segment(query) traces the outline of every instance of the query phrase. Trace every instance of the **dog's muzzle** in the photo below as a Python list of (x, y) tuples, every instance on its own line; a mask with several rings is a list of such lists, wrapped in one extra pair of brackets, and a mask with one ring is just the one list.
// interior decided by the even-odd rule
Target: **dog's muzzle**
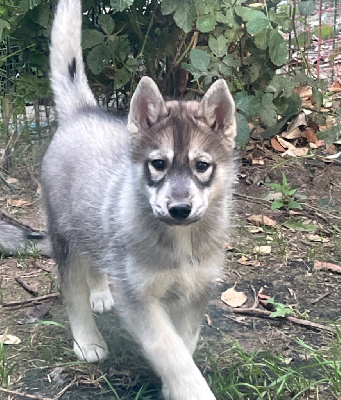
[(171, 217), (179, 221), (184, 220), (190, 215), (191, 211), (191, 204), (185, 203), (181, 203), (179, 204), (172, 204), (168, 205), (168, 210)]

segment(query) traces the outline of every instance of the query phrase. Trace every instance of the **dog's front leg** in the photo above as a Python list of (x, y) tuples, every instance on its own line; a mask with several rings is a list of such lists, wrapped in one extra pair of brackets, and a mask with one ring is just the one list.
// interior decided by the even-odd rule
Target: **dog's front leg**
[(161, 377), (163, 385), (163, 393), (166, 399), (177, 400), (215, 400), (215, 397), (208, 386), (204, 378), (195, 364), (190, 351), (176, 331), (169, 317), (158, 300), (154, 298), (148, 298), (148, 300), (142, 302), (133, 309), (126, 310), (121, 314), (130, 331), (136, 339), (141, 345), (147, 359), (149, 360), (157, 374)]

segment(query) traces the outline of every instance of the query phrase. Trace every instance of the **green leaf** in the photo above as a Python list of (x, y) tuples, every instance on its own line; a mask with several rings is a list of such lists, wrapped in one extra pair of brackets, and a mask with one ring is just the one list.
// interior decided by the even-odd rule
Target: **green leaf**
[(94, 29), (84, 29), (82, 32), (82, 45), (83, 49), (93, 48), (94, 47), (99, 44), (103, 42), (105, 37), (102, 32), (98, 31)]
[(277, 120), (277, 111), (275, 106), (273, 103), (273, 96), (271, 93), (267, 93), (262, 96), (261, 102), (263, 107), (261, 107), (259, 111), (259, 115), (263, 122), (268, 126), (272, 126), (276, 124)]
[(134, 0), (110, 0), (110, 6), (117, 11), (123, 11), (128, 8), (132, 5)]
[(266, 92), (270, 93), (274, 93), (273, 94), (275, 98), (280, 95), (284, 96), (285, 97), (290, 97), (293, 91), (295, 84), (291, 78), (287, 76), (275, 75), (271, 81), (268, 85), (266, 89)]
[(272, 210), (276, 210), (282, 208), (284, 205), (282, 201), (283, 200), (277, 199), (273, 201), (271, 208)]
[(161, 3), (161, 11), (163, 15), (168, 15), (174, 13), (177, 8), (179, 4), (179, 1), (177, 0), (163, 0)]
[(313, 14), (315, 9), (315, 0), (303, 0), (299, 2), (298, 7), (300, 15), (305, 17), (309, 16)]
[(19, 4), (20, 9), (24, 12), (26, 13), (27, 11), (32, 9), (37, 6), (37, 5), (41, 3), (42, 0), (21, 0)]
[(107, 14), (103, 14), (99, 16), (99, 24), (100, 26), (107, 35), (109, 35), (113, 33), (115, 27), (115, 23), (113, 18), (109, 15)]
[(287, 61), (288, 57), (288, 53), (287, 46), (282, 35), (277, 31), (275, 30), (271, 30), (270, 32), (269, 43), (269, 55), (272, 62), (277, 66), (282, 66)]
[(254, 41), (257, 48), (263, 50), (267, 49), (269, 42), (269, 34), (270, 30), (269, 27), (267, 27), (258, 33), (254, 36)]
[(318, 88), (314, 87), (312, 89), (312, 96), (317, 108), (320, 108), (322, 106), (323, 102), (323, 95), (321, 91)]
[(261, 106), (261, 104), (257, 98), (253, 95), (249, 95), (246, 91), (241, 91), (243, 92), (238, 92), (235, 97), (236, 108), (242, 111), (246, 114), (251, 116), (256, 114), (258, 113)]
[(32, 10), (31, 18), (38, 24), (43, 27), (47, 28), (49, 24), (50, 12), (49, 6), (46, 4), (40, 4)]
[(214, 54), (218, 57), (223, 57), (227, 52), (228, 46), (226, 38), (222, 35), (219, 35), (216, 39), (214, 36), (210, 35), (208, 41), (209, 48), (211, 49)]
[(236, 140), (236, 145), (239, 149), (245, 146), (249, 139), (250, 135), (250, 130), (248, 122), (246, 118), (241, 114), (237, 113), (236, 116), (237, 133)]
[(262, 131), (261, 137), (266, 139), (271, 137), (280, 132), (280, 131), (287, 122), (289, 120), (290, 116), (286, 116), (284, 117), (276, 123), (276, 125), (269, 127), (263, 132)]
[(125, 67), (121, 69), (117, 71), (116, 70), (114, 81), (114, 89), (116, 90), (122, 88), (125, 84), (129, 82), (132, 76), (132, 75)]
[(213, 30), (214, 30), (216, 23), (215, 17), (213, 14), (209, 14), (209, 15), (200, 16), (197, 20), (197, 28), (200, 32), (205, 33), (210, 32)]
[(173, 17), (178, 27), (182, 29), (185, 33), (189, 33), (192, 29), (193, 23), (196, 16), (196, 11), (195, 7), (192, 3), (187, 0), (184, 1), (186, 2), (180, 2), (175, 12)]
[(248, 20), (253, 17), (252, 16), (253, 11), (251, 8), (242, 6), (236, 6), (234, 9), (235, 13), (239, 16), (245, 21), (249, 21)]
[(296, 231), (307, 232), (313, 232), (317, 230), (319, 226), (315, 225), (305, 224), (300, 222), (292, 221), (288, 221), (283, 224), (283, 225), (289, 229)]
[(252, 12), (248, 18), (248, 21), (246, 25), (247, 31), (249, 34), (254, 35), (259, 33), (269, 26), (269, 21), (266, 15), (262, 12), (258, 10), (252, 10)]
[(109, 47), (112, 54), (113, 58), (117, 58), (121, 61), (125, 62), (127, 58), (131, 51), (131, 48), (129, 40), (127, 36), (128, 35), (120, 35), (118, 36), (109, 36), (108, 47)]
[(1, 19), (0, 20), (0, 41), (2, 41), (3, 37), (2, 39), (3, 31), (5, 28), (8, 29), (10, 28), (10, 26), (8, 22)]
[(297, 209), (302, 210), (302, 206), (297, 202), (293, 199), (290, 199), (286, 207), (288, 209)]
[(227, 54), (222, 60), (222, 62), (228, 66), (230, 66), (236, 68), (240, 66), (240, 60), (235, 58), (233, 54)]
[(110, 60), (111, 56), (110, 50), (108, 49), (109, 48), (102, 43), (91, 49), (87, 56), (87, 64), (90, 70), (96, 75), (102, 72), (103, 70), (108, 64)]
[(275, 302), (274, 304), (276, 309), (275, 310), (275, 311), (270, 314), (270, 317), (276, 318), (274, 317), (279, 317), (283, 318), (293, 313), (292, 309), (291, 309), (287, 306), (284, 304)]
[(205, 51), (197, 49), (192, 49), (190, 53), (190, 60), (193, 67), (202, 72), (206, 72), (210, 61), (210, 57), (209, 56)]

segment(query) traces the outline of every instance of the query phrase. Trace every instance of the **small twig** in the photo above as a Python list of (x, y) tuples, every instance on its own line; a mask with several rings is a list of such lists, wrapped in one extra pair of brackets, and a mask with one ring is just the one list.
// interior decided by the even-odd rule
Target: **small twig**
[(254, 295), (254, 302), (251, 308), (253, 309), (257, 309), (258, 305), (259, 305), (259, 301), (258, 296), (255, 289), (253, 285), (250, 285)]
[(237, 197), (241, 198), (250, 202), (252, 202), (264, 205), (264, 203), (271, 204), (273, 202), (265, 199), (258, 198), (251, 196), (244, 195), (239, 193), (235, 193), (233, 194), (236, 198)]
[(37, 229), (33, 228), (30, 226), (21, 222), (20, 222), (12, 217), (11, 215), (1, 210), (0, 211), (0, 219), (4, 219), (6, 221), (11, 223), (17, 227), (34, 232), (41, 232)]
[(329, 293), (331, 292), (327, 292), (321, 295), (317, 298), (315, 300), (311, 301), (311, 304), (315, 304), (321, 300), (331, 294)]
[(232, 310), (234, 313), (246, 315), (254, 317), (259, 317), (271, 319), (276, 320), (287, 320), (293, 323), (307, 328), (307, 329), (318, 330), (322, 330), (327, 331), (331, 333), (335, 333), (334, 329), (328, 326), (302, 319), (291, 316), (281, 317), (271, 317), (271, 313), (270, 311), (252, 308), (235, 308)]
[(7, 389), (3, 388), (0, 387), (0, 392), (6, 393), (13, 396), (17, 396), (23, 398), (25, 398), (33, 400), (52, 400), (54, 399), (44, 397), (39, 395), (38, 396), (25, 393), (17, 391)]
[(54, 299), (60, 296), (60, 294), (56, 292), (57, 293), (53, 293), (25, 300), (19, 301), (15, 301), (6, 303), (2, 303), (0, 306), (0, 308), (4, 308), (11, 307), (19, 306), (33, 303), (34, 304), (38, 304), (43, 301), (49, 301)]
[(71, 382), (62, 389), (53, 399), (54, 400), (59, 400), (62, 395), (72, 386), (75, 384), (76, 380), (76, 378), (74, 378)]
[(8, 182), (7, 181), (5, 177), (0, 173), (0, 180), (12, 191), (18, 191), (19, 189), (13, 185)]
[(36, 297), (40, 294), (38, 292), (31, 288), (19, 277), (15, 277), (15, 281), (26, 291), (30, 294), (35, 297)]

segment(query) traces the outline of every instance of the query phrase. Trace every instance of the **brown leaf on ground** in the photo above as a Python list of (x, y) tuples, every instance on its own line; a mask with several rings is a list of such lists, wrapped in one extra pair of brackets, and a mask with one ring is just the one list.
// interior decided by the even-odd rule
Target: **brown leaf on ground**
[(221, 300), (226, 304), (232, 307), (240, 307), (247, 301), (247, 297), (243, 292), (239, 292), (235, 290), (235, 286), (233, 286), (221, 294)]
[(268, 217), (264, 215), (260, 214), (256, 215), (251, 215), (246, 219), (254, 225), (257, 226), (267, 225), (265, 226), (274, 226), (277, 224), (276, 221), (275, 221)]
[(271, 251), (272, 249), (270, 245), (263, 245), (259, 246), (255, 246), (253, 250), (253, 253), (262, 255), (266, 255), (271, 254)]
[(341, 80), (338, 76), (337, 79), (333, 82), (332, 86), (327, 90), (334, 92), (341, 92)]
[(260, 290), (257, 295), (259, 302), (259, 304), (263, 306), (266, 309), (270, 311), (273, 311), (274, 307), (273, 304), (269, 304), (268, 301), (271, 297), (272, 296), (267, 295)]
[(9, 334), (4, 334), (0, 335), (0, 343), (2, 343), (8, 345), (12, 345), (19, 344), (21, 343), (21, 339), (20, 339), (16, 336)]
[(12, 177), (9, 177), (6, 179), (7, 183), (12, 184), (17, 183), (18, 181), (17, 179)]
[(287, 149), (282, 155), (283, 156), (287, 155), (293, 157), (308, 155), (307, 154), (310, 148), (306, 147), (300, 148), (296, 147), (291, 143), (285, 140), (277, 135), (277, 139), (282, 146)]
[(335, 145), (333, 144), (327, 144), (326, 146), (326, 150), (328, 154), (336, 154), (338, 151)]
[(314, 270), (326, 270), (338, 273), (339, 274), (341, 274), (341, 266), (331, 263), (327, 262), (323, 262), (316, 260), (314, 262)]
[(261, 265), (259, 260), (251, 260), (244, 256), (241, 257), (241, 258), (237, 260), (237, 263), (246, 266), (250, 266), (259, 267)]
[(275, 136), (274, 135), (271, 139), (271, 144), (274, 150), (278, 151), (279, 152), (284, 152), (285, 150), (285, 149), (279, 142)]
[(282, 132), (281, 136), (286, 139), (291, 139), (291, 140), (300, 138), (302, 135), (301, 136), (301, 131), (297, 126), (296, 128), (290, 131), (286, 131)]
[(316, 143), (317, 139), (318, 141), (316, 133), (313, 128), (307, 127), (302, 131), (302, 137), (306, 138), (307, 142), (312, 143)]
[(212, 320), (209, 314), (205, 314), (205, 318), (208, 326), (212, 327)]
[(312, 96), (312, 88), (309, 86), (308, 85), (304, 86), (298, 87), (293, 90), (297, 93), (298, 93), (302, 100), (309, 100)]
[(16, 200), (11, 198), (10, 197), (7, 201), (7, 205), (9, 206), (16, 207), (23, 207), (29, 204), (29, 202), (25, 200), (21, 199)]

